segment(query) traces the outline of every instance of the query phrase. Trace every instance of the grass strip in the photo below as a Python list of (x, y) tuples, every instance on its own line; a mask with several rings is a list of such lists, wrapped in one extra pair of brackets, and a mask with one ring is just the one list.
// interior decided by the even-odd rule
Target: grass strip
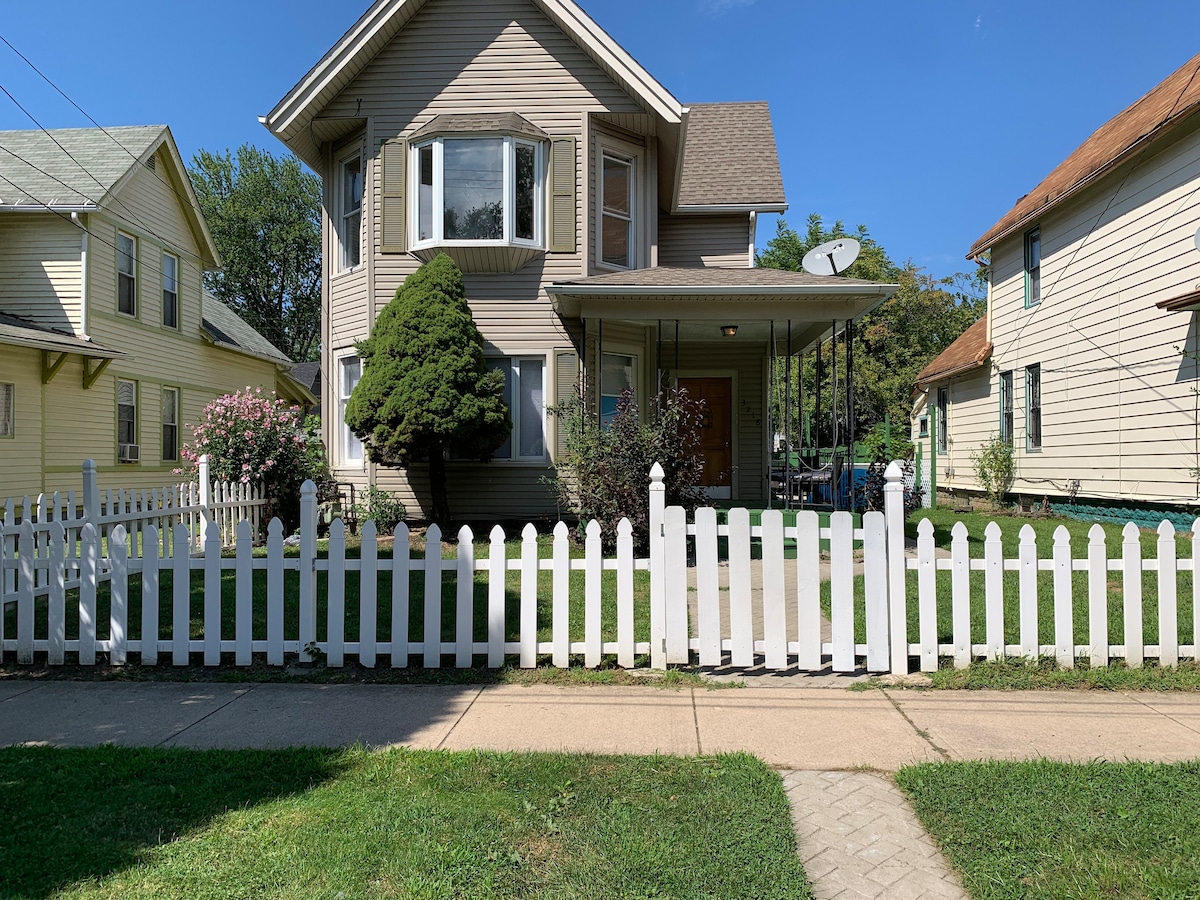
[(9, 748), (0, 751), (0, 897), (111, 898), (480, 898), (810, 898), (809, 885), (796, 853), (788, 803), (779, 776), (749, 755), (698, 758), (597, 756), (396, 750), (191, 751), (106, 748), (89, 749)]
[(1014, 762), (924, 764), (900, 770), (895, 780), (908, 795), (924, 825), (939, 842), (975, 900), (1005, 900), (1009, 898), (1043, 898), (1061, 900), (1120, 897), (1165, 900), (1196, 897), (1200, 878), (1200, 762), (1186, 764)]

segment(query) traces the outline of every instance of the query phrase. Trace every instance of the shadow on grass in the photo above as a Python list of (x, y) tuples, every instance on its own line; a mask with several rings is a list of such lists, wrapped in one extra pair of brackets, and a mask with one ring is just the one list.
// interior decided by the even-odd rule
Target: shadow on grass
[(106, 747), (82, 750), (12, 747), (0, 750), (0, 848), (0, 896), (30, 898), (51, 896), (62, 888), (81, 881), (96, 881), (144, 862), (154, 849), (202, 827), (225, 813), (307, 791), (338, 776), (347, 767), (345, 751), (323, 750), (204, 752)]

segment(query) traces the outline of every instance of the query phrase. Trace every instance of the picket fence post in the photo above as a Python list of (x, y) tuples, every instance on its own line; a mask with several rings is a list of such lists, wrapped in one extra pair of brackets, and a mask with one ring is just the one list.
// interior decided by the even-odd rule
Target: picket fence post
[(898, 675), (907, 675), (909, 666), (908, 651), (906, 590), (906, 563), (904, 549), (904, 476), (902, 468), (897, 461), (892, 461), (885, 471), (884, 499), (887, 549), (887, 596), (891, 650), (891, 673)]
[(317, 525), (316, 486), (312, 480), (306, 480), (301, 487), (300, 514), (299, 607), (299, 621), (298, 632), (301, 661), (312, 662), (313, 656), (307, 651), (308, 645), (316, 641), (316, 541)]
[(666, 500), (663, 468), (657, 461), (650, 470), (649, 503), (649, 533), (651, 608), (651, 668), (666, 669), (666, 610), (665, 535), (664, 531)]
[(91, 459), (86, 459), (82, 465), (82, 474), (84, 517), (86, 522), (97, 523), (101, 515), (100, 504), (100, 496), (97, 479), (97, 470), (96, 463)]
[(199, 512), (200, 520), (200, 526), (199, 530), (201, 541), (206, 540), (208, 532), (208, 525), (212, 518), (210, 506), (212, 502), (211, 484), (209, 477), (209, 458), (207, 454), (202, 454), (198, 461), (198, 486), (199, 494), (198, 503), (201, 508)]

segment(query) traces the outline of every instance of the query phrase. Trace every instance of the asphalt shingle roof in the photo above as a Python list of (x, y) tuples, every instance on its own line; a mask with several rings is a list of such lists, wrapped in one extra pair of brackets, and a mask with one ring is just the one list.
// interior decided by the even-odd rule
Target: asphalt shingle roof
[(918, 386), (924, 386), (940, 379), (974, 370), (983, 365), (990, 355), (994, 346), (986, 340), (987, 332), (987, 323), (985, 315), (978, 320), (936, 357), (918, 374), (916, 379)]
[(775, 138), (768, 105), (764, 102), (694, 104), (690, 106), (678, 202), (680, 207), (724, 205), (777, 205), (786, 203)]
[(800, 272), (768, 268), (668, 267), (653, 267), (557, 282), (563, 285), (610, 285), (616, 287), (665, 287), (670, 286), (713, 287), (808, 287), (838, 285), (863, 285), (876, 286), (877, 282), (834, 276), (821, 276)]
[(291, 363), (290, 359), (226, 305), (210, 294), (206, 294), (203, 299), (202, 316), (202, 329), (214, 342), (228, 346), (254, 356), (285, 364)]
[(113, 127), (103, 130), (96, 128), (56, 129), (45, 132), (36, 130), (0, 131), (0, 207), (95, 207), (141, 157), (156, 143), (166, 130), (166, 125)]

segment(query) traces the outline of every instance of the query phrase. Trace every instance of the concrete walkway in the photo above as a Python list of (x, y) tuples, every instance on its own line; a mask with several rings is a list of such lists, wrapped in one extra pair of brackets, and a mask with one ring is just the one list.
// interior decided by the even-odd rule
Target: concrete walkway
[(642, 687), (422, 686), (59, 682), (15, 679), (0, 682), (0, 745), (90, 746), (100, 744), (217, 748), (368, 745), (426, 748), (686, 755), (746, 751), (781, 770), (791, 800), (799, 847), (818, 898), (889, 897), (964, 897), (960, 885), (886, 773), (913, 762), (988, 758), (1023, 759), (1171, 761), (1200, 758), (1200, 695), (1174, 694), (845, 691), (842, 678), (809, 679), (826, 687), (796, 686), (799, 679), (762, 677), (771, 687), (673, 691)]

